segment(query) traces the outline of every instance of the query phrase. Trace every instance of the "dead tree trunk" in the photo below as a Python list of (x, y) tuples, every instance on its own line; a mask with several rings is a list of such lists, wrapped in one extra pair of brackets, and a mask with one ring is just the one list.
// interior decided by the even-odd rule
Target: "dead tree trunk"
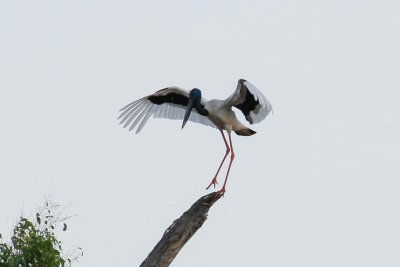
[(192, 205), (190, 209), (184, 212), (182, 216), (174, 221), (167, 229), (161, 239), (142, 263), (139, 267), (165, 267), (169, 266), (177, 254), (186, 243), (204, 223), (207, 218), (207, 214), (212, 205), (222, 196), (219, 192), (214, 192), (200, 198)]

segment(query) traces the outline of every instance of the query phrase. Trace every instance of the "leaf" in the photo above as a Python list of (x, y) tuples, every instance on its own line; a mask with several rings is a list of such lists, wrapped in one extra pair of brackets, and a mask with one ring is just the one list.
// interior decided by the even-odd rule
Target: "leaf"
[(64, 222), (63, 231), (66, 231), (67, 229), (67, 224), (65, 223)]
[(38, 224), (40, 225), (41, 224), (41, 220), (40, 215), (39, 213), (36, 213), (36, 219)]

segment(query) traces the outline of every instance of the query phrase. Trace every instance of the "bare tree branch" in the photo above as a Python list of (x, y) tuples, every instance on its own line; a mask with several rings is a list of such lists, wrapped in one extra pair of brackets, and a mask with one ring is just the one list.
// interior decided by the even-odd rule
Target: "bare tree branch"
[(213, 192), (200, 198), (179, 218), (174, 221), (171, 226), (168, 227), (161, 239), (140, 266), (141, 267), (165, 267), (169, 266), (180, 250), (202, 225), (206, 221), (208, 212), (211, 207), (222, 195), (218, 192)]

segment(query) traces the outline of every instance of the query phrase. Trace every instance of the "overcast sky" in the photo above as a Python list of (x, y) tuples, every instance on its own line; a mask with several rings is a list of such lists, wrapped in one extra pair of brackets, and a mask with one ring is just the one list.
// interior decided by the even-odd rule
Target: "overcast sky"
[(66, 213), (78, 215), (70, 219), (68, 231), (59, 235), (67, 247), (82, 246), (86, 255), (75, 266), (139, 266), (161, 237), (165, 229), (197, 199), (207, 193), (206, 188), (226, 151), (220, 133), (214, 129), (189, 122), (182, 131), (180, 121), (151, 119), (138, 136), (121, 128), (116, 119), (120, 108), (130, 102), (167, 86), (176, 85), (189, 89), (199, 87), (207, 99), (225, 99), (235, 90), (238, 78), (247, 79), (258, 87), (274, 106), (274, 113), (261, 123), (250, 127), (258, 133), (250, 137), (232, 136), (236, 154), (225, 196), (211, 209), (208, 220), (177, 256), (172, 266), (278, 266), (282, 267), (359, 266), (400, 266), (400, 163), (400, 89), (400, 5), (398, 1), (58, 1), (1, 1), (0, 6), (0, 233), (7, 237), (20, 214), (32, 215), (47, 195), (60, 204), (72, 204)]

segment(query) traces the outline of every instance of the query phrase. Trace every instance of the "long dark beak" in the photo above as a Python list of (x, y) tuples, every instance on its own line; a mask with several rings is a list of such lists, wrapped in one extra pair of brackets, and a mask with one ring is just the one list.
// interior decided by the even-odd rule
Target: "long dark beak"
[(183, 129), (190, 115), (191, 111), (195, 104), (190, 98), (188, 104), (186, 111), (183, 122), (182, 126), (182, 130)]

